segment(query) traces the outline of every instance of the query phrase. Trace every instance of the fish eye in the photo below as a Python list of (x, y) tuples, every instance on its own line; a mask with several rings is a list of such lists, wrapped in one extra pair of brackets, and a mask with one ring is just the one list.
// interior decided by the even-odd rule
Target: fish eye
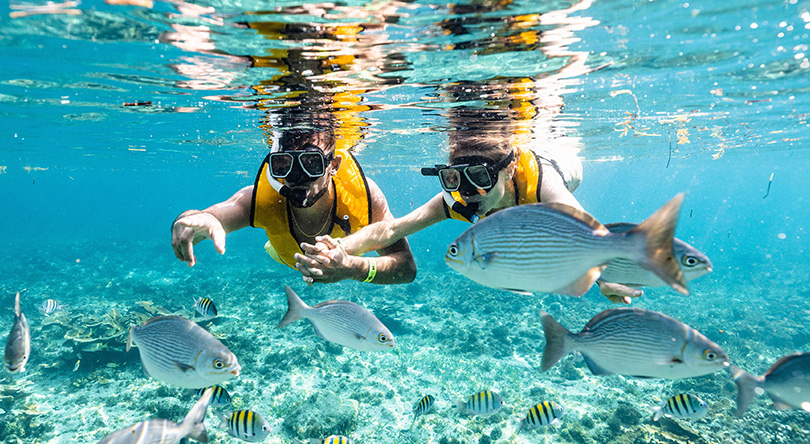
[(707, 360), (711, 361), (717, 358), (717, 357), (716, 353), (710, 350), (706, 350), (705, 352), (704, 350), (704, 356)]
[(382, 333), (378, 335), (378, 341), (381, 342), (386, 342), (388, 341), (388, 337), (384, 334)]
[(225, 365), (222, 361), (218, 360), (215, 360), (214, 363), (214, 367), (217, 369), (222, 369)]
[(448, 250), (448, 252), (451, 256), (455, 256), (457, 255), (459, 251), (457, 246), (455, 244), (451, 244)]
[(696, 257), (687, 255), (682, 258), (682, 264), (686, 266), (692, 267), (698, 265), (699, 261)]

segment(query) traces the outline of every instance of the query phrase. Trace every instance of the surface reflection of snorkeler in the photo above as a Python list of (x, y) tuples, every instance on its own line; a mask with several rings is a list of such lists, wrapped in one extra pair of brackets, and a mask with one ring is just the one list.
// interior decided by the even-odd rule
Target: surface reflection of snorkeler
[[(193, 246), (203, 239), (211, 239), (217, 252), (224, 255), (226, 234), (250, 226), (264, 228), (269, 239), (265, 247), (270, 255), (281, 263), (295, 268), (301, 242), (315, 243), (317, 236), (343, 237), (370, 223), (393, 220), (383, 193), (371, 179), (365, 177), (355, 158), (347, 152), (337, 151), (335, 135), (331, 129), (283, 129), (277, 145), (262, 164), (254, 184), (243, 188), (227, 200), (202, 210), (189, 210), (181, 214), (172, 224), (172, 244), (176, 257), (190, 266), (197, 264)], [(346, 260), (346, 271), (340, 278), (382, 284), (404, 283), (413, 281), (416, 273), (414, 259), (406, 240), (402, 238), (376, 249), (380, 257), (368, 259), (354, 256)]]

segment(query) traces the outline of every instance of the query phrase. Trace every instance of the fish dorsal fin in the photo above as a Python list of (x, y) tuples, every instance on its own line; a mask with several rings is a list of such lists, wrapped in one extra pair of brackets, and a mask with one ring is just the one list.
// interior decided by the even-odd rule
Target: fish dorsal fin
[(586, 212), (562, 203), (554, 202), (550, 202), (540, 204), (570, 216), (578, 220), (587, 225), (596, 231), (598, 231), (603, 235), (609, 233), (609, 230), (602, 224), (592, 216)]
[(20, 295), (20, 291), (16, 293), (15, 302), (15, 316), (18, 317), (21, 315)]
[(626, 222), (620, 222), (616, 223), (609, 223), (603, 225), (612, 233), (625, 233), (635, 228), (638, 224)]
[(607, 265), (599, 265), (601, 266), (594, 267), (589, 270), (577, 280), (568, 285), (552, 292), (554, 293), (580, 297), (586, 293), (593, 285), (597, 279), (601, 276), (602, 271), (606, 268)]

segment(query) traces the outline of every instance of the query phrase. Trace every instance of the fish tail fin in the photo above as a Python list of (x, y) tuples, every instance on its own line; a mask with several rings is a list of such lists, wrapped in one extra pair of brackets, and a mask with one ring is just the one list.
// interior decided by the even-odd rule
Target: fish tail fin
[(133, 343), (133, 331), (134, 325), (131, 324), (129, 329), (128, 332), (126, 345), (126, 349), (127, 353), (132, 347)]
[(663, 407), (659, 406), (648, 406), (651, 411), (653, 414), (653, 421), (658, 421), (663, 415)]
[(550, 315), (546, 311), (541, 311), (540, 314), (546, 340), (546, 345), (543, 352), (541, 367), (541, 371), (546, 371), (552, 367), (562, 358), (572, 351), (572, 345), (570, 339), (573, 335), (570, 331), (560, 324)]
[(16, 294), (15, 301), (15, 316), (19, 317), (21, 314), (20, 293), (21, 292), (17, 292)]
[(213, 391), (213, 387), (207, 389), (185, 417), (180, 426), (183, 430), (185, 435), (193, 439), (203, 443), (207, 443), (208, 439), (204, 423), (207, 408), (209, 404)]
[(735, 412), (736, 416), (740, 417), (745, 413), (756, 394), (756, 390), (763, 381), (763, 378), (754, 376), (736, 366), (730, 365), (729, 370), (737, 386), (738, 391), (737, 400), (737, 404)]
[(642, 235), (645, 240), (644, 251), (645, 257), (639, 261), (639, 264), (650, 270), (674, 289), (685, 295), (689, 294), (686, 281), (681, 268), (673, 253), (673, 239), (678, 220), (678, 216), (684, 197), (684, 193), (679, 193), (638, 226), (627, 232), (627, 236)]
[(301, 311), (309, 307), (290, 287), (285, 285), (285, 289), (288, 303), (288, 310), (277, 326), (277, 328), (282, 328), (299, 319), (301, 319)]

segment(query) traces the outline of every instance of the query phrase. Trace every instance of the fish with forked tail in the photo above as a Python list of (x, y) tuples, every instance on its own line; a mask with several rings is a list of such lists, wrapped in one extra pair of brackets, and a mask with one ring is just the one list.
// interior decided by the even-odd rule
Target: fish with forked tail
[(18, 291), (15, 298), (15, 318), (7, 338), (5, 349), (4, 362), (7, 369), (12, 373), (20, 373), (25, 371), (25, 367), (30, 356), (31, 349), (30, 336), (30, 329), (25, 315), (22, 313), (20, 303), (20, 294)]
[(728, 356), (721, 347), (696, 330), (670, 317), (654, 311), (625, 307), (606, 310), (597, 315), (588, 322), (580, 333), (572, 333), (545, 312), (540, 313), (546, 341), (541, 363), (543, 372), (549, 369), (563, 357), (574, 351), (579, 351), (583, 356), (588, 367), (594, 375), (621, 374), (631, 376), (658, 378), (684, 378), (710, 374), (728, 365)]
[(764, 391), (772, 400), (775, 408), (782, 410), (786, 409), (797, 408), (810, 412), (810, 352), (802, 352), (785, 356), (776, 361), (763, 376), (754, 376), (735, 366), (729, 367), (738, 389), (736, 416), (742, 416), (745, 412), (758, 391)]
[(526, 204), (504, 209), (472, 225), (449, 246), (445, 258), (448, 265), (470, 279), (486, 286), (520, 292), (543, 292), (580, 296), (588, 291), (611, 261), (622, 258), (627, 259), (650, 271), (682, 294), (688, 294), (683, 272), (673, 254), (672, 242), (684, 194), (678, 194), (640, 225), (623, 233), (613, 233), (587, 213), (559, 203)]

